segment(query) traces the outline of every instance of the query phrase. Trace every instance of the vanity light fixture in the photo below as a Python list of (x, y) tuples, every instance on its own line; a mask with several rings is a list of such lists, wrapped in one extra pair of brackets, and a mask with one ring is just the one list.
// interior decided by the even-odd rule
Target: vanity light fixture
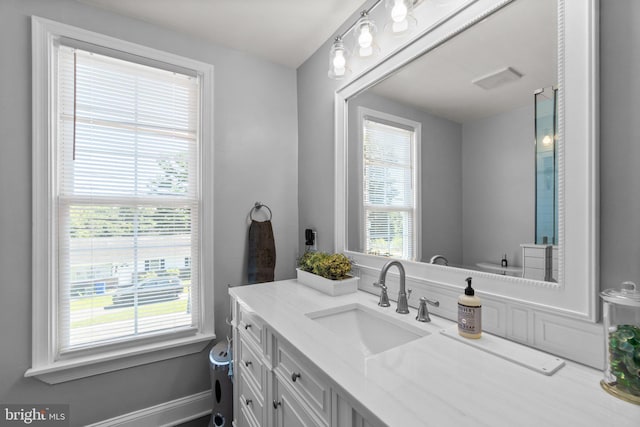
[[(383, 1), (377, 0), (369, 8), (361, 12), (360, 18), (343, 32), (335, 38), (330, 50), (330, 60), (328, 76), (333, 79), (339, 80), (348, 75), (350, 70), (348, 64), (349, 57), (343, 41), (344, 37), (353, 29), (356, 41), (354, 50), (360, 58), (366, 58), (371, 57), (379, 52), (379, 48), (375, 41), (376, 26), (369, 17), (369, 13)], [(383, 28), (394, 35), (405, 35), (415, 28), (417, 22), (412, 13), (415, 6), (424, 0), (385, 0), (385, 5), (388, 11), (390, 22)]]

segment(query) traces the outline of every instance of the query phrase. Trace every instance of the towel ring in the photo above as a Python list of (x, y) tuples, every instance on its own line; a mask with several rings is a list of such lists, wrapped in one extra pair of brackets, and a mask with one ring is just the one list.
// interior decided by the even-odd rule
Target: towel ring
[(254, 206), (251, 210), (249, 215), (251, 220), (255, 220), (252, 216), (254, 212), (259, 210), (264, 207), (268, 210), (269, 216), (267, 220), (267, 221), (271, 221), (272, 217), (272, 212), (270, 208), (266, 205), (265, 205), (260, 202), (255, 202)]

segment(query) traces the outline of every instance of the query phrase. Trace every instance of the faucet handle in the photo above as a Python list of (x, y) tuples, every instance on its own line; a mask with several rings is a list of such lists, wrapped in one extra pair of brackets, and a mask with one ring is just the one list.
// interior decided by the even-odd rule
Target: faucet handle
[(390, 304), (387, 291), (387, 286), (383, 283), (374, 282), (373, 285), (381, 288), (380, 298), (378, 304), (379, 306), (384, 307), (388, 307), (391, 305)]
[(420, 302), (417, 315), (416, 320), (420, 322), (431, 322), (428, 309), (427, 304), (439, 307), (439, 301), (435, 301), (429, 300), (425, 297), (421, 297), (419, 300)]

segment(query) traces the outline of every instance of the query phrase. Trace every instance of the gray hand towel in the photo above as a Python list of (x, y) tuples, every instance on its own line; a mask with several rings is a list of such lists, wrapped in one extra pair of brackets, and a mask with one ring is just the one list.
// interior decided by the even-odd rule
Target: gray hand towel
[(275, 243), (271, 221), (266, 221), (260, 222), (252, 220), (249, 230), (249, 245), (248, 268), (248, 282), (251, 284), (273, 281), (276, 258)]

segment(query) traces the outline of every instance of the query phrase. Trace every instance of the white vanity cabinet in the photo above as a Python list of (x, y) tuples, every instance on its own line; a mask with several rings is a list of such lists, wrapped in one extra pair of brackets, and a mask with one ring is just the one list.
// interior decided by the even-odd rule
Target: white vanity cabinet
[(334, 383), (319, 369), (250, 309), (232, 298), (232, 306), (234, 322), (233, 338), (234, 346), (233, 360), (235, 373), (234, 384), (234, 427), (290, 427), (294, 426), (315, 427), (376, 427), (381, 424), (367, 422), (354, 408), (350, 401), (340, 395)]

